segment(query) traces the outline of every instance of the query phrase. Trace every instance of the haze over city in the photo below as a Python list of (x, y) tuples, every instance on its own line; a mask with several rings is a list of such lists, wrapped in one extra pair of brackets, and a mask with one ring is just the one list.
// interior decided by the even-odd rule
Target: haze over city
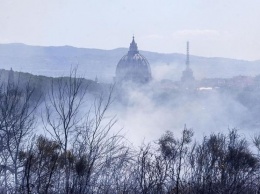
[(128, 193), (133, 194), (251, 194), (260, 193), (260, 67), (260, 26), (258, 25), (260, 1), (256, 0), (166, 0), (160, 1), (146, 0), (9, 0), (0, 0), (0, 193), (19, 193), (102, 194)]

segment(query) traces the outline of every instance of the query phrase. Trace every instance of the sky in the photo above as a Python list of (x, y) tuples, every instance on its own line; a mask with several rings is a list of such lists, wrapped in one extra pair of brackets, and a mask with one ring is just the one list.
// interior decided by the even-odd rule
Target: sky
[(0, 43), (23, 43), (31, 45), (54, 46), (70, 45), (76, 47), (106, 49), (112, 49), (122, 47), (129, 47), (133, 34), (140, 50), (144, 50), (165, 53), (185, 53), (186, 41), (190, 41), (190, 51), (192, 55), (211, 57), (220, 57), (250, 60), (260, 60), (260, 27), (259, 23), (260, 15), (260, 0), (254, 0), (147, 0), (33, 0), (0, 0)]

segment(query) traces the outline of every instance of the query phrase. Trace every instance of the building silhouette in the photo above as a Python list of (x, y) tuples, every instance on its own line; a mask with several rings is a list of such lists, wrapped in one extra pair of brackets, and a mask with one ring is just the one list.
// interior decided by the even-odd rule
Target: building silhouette
[(115, 78), (117, 83), (127, 82), (131, 82), (139, 84), (143, 84), (147, 83), (152, 79), (150, 66), (149, 63), (145, 57), (139, 53), (137, 45), (135, 41), (134, 36), (130, 45), (128, 53), (121, 58), (117, 65), (116, 72), (116, 78)]

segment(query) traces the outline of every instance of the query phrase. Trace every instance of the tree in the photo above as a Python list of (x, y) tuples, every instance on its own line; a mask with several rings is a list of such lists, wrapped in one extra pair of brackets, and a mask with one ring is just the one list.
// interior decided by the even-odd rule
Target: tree
[(83, 79), (77, 78), (77, 70), (75, 69), (70, 72), (70, 77), (63, 77), (59, 78), (56, 82), (52, 79), (51, 85), (51, 89), (48, 95), (46, 103), (45, 125), (45, 129), (49, 132), (56, 142), (58, 142), (61, 147), (63, 151), (64, 160), (65, 176), (65, 193), (69, 193), (70, 181), (69, 156), (69, 142), (73, 139), (73, 134), (81, 123), (82, 117), (79, 111), (81, 106), (83, 106), (84, 98), (87, 90), (87, 86), (83, 84)]
[(31, 101), (34, 90), (30, 85), (29, 81), (25, 87), (26, 88), (21, 88), (19, 84), (19, 78), (17, 84), (12, 80), (8, 79), (7, 84), (3, 84), (1, 88), (0, 101), (0, 138), (2, 147), (1, 150), (1, 165), (4, 172), (4, 184), (6, 188), (10, 187), (14, 188), (14, 191), (17, 192), (18, 185), (20, 184), (19, 174), (21, 167), (19, 161), (19, 154), (26, 144), (26, 141), (29, 139), (35, 123), (35, 118), (34, 113), (38, 105), (38, 101)]
[(208, 138), (205, 137), (201, 145), (198, 146), (195, 153), (195, 161), (194, 169), (195, 167), (194, 173), (190, 180), (193, 184), (194, 190), (196, 190), (195, 194), (196, 193), (252, 193), (256, 189), (253, 185), (256, 173), (259, 165), (258, 163), (258, 159), (253, 155), (249, 149), (247, 141), (239, 136), (235, 129), (230, 131), (228, 135), (220, 134), (213, 134)]
[(191, 129), (187, 129), (185, 125), (184, 129), (181, 134), (181, 138), (179, 139), (174, 138), (173, 134), (169, 131), (160, 138), (159, 141), (160, 150), (163, 157), (167, 162), (168, 165), (167, 174), (168, 179), (170, 180), (171, 190), (177, 193), (181, 193), (181, 189), (183, 188), (182, 184), (181, 175), (185, 175), (185, 171), (187, 165), (187, 161), (189, 154), (189, 145), (191, 142), (193, 134), (193, 132)]
[[(74, 153), (79, 159), (76, 165), (76, 170), (77, 174), (76, 179), (76, 186), (75, 193), (87, 193), (97, 189), (102, 193), (109, 188), (112, 189), (112, 184), (108, 184), (116, 181), (111, 177), (116, 177), (119, 170), (119, 167), (124, 168), (125, 164), (129, 162), (129, 149), (123, 144), (122, 139), (118, 132), (114, 133), (111, 131), (116, 121), (115, 117), (106, 117), (106, 113), (112, 101), (112, 87), (111, 89), (106, 97), (101, 94), (94, 102), (93, 109), (89, 111), (84, 124), (76, 129), (75, 140), (73, 146)], [(113, 185), (119, 184), (118, 182), (114, 182)]]
[(20, 159), (23, 165), (23, 181), (21, 185), (20, 191), (24, 193), (53, 193), (58, 191), (56, 183), (57, 183), (59, 177), (60, 163), (63, 159), (61, 156), (61, 149), (58, 143), (40, 135), (37, 137), (36, 141), (32, 141), (30, 146), (28, 150), (20, 153)]

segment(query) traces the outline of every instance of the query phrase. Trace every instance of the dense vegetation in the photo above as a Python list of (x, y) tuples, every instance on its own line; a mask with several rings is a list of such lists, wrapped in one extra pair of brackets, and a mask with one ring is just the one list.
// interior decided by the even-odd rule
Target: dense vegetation
[[(22, 87), (11, 79), (2, 84), (0, 96), (0, 179), (1, 193), (73, 193), (77, 194), (84, 193), (167, 193), (186, 194), (243, 193), (260, 193), (260, 187), (260, 136), (255, 136), (251, 142), (255, 145), (257, 153), (253, 153), (248, 141), (244, 138), (234, 129), (225, 134), (212, 134), (198, 143), (193, 140), (193, 131), (184, 127), (180, 136), (176, 137), (171, 132), (167, 132), (155, 142), (135, 148), (129, 146), (121, 135), (111, 131), (116, 121), (114, 117), (107, 117), (106, 113), (112, 101), (110, 91), (108, 94), (96, 96), (92, 106), (86, 106), (86, 97), (88, 93), (88, 87), (83, 83), (83, 79), (76, 79), (76, 75), (73, 71), (70, 77), (57, 79), (50, 83), (50, 89), (43, 102), (39, 95), (34, 96), (35, 89), (31, 87), (30, 82)], [(35, 115), (41, 113), (41, 122), (36, 120)], [(37, 133), (38, 128), (43, 128), (44, 133)], [(36, 126), (42, 122), (42, 126)]]

